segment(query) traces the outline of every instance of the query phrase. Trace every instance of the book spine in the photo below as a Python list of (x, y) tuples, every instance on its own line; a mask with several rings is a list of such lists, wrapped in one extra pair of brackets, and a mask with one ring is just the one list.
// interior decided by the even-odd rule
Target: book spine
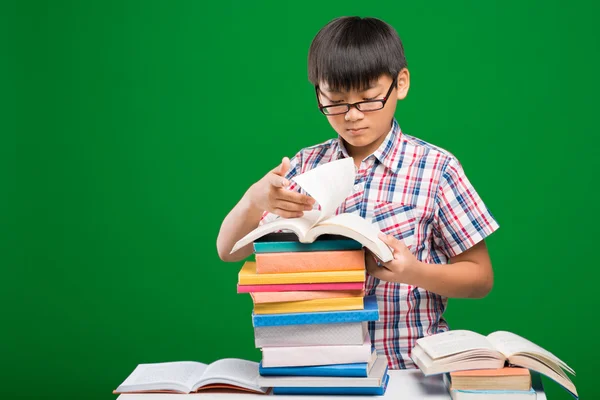
[(323, 365), (355, 363), (368, 363), (371, 358), (371, 344), (369, 335), (366, 334), (364, 344), (356, 346), (312, 346), (290, 347), (274, 347), (262, 349), (262, 365), (267, 368), (272, 367), (318, 366)]
[(297, 313), (322, 312), (331, 311), (360, 310), (364, 308), (363, 299), (359, 297), (352, 297), (348, 298), (319, 299), (298, 301), (254, 304), (254, 314), (274, 314)]
[(389, 381), (389, 375), (386, 373), (384, 383), (381, 387), (301, 387), (273, 387), (273, 394), (277, 395), (294, 394), (321, 395), (384, 395)]
[(367, 322), (353, 322), (351, 323), (319, 324), (311, 325), (296, 325), (280, 326), (258, 327), (254, 329), (255, 344), (257, 348), (268, 347), (301, 346), (328, 345), (359, 345), (363, 343), (365, 335), (368, 331)]
[(364, 282), (342, 282), (338, 283), (319, 283), (297, 284), (272, 284), (250, 285), (237, 285), (237, 293), (266, 292), (276, 292), (299, 291), (345, 291), (364, 290)]
[(301, 301), (321, 299), (359, 298), (364, 297), (364, 291), (360, 290), (355, 291), (300, 291), (278, 292), (250, 292), (254, 304), (267, 303), (273, 303), (295, 301)]
[(253, 327), (281, 326), (294, 325), (321, 324), (339, 323), (352, 322), (375, 321), (380, 319), (375, 295), (364, 297), (364, 310), (340, 311), (333, 311), (306, 313), (268, 314), (252, 314)]
[(338, 251), (304, 252), (268, 253), (260, 253), (256, 254), (256, 270), (258, 274), (273, 273), (307, 272), (326, 271), (357, 270), (365, 269), (364, 250), (360, 250)]
[(276, 367), (266, 368), (259, 364), (259, 374), (262, 376), (313, 376), (336, 377), (368, 377), (368, 363), (353, 363), (351, 364), (342, 364), (319, 366), (289, 367)]
[(304, 243), (292, 241), (288, 242), (255, 242), (253, 243), (255, 253), (270, 253), (293, 252), (304, 252), (327, 251), (354, 250), (362, 249), (362, 245), (359, 241), (350, 240), (336, 240), (316, 241), (312, 243)]

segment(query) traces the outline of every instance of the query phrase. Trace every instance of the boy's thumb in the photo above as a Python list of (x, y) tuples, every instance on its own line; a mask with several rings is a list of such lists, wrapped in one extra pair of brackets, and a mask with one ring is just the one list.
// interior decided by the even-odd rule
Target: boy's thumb
[(288, 157), (284, 157), (280, 165), (276, 174), (280, 176), (285, 176), (290, 168), (290, 161)]

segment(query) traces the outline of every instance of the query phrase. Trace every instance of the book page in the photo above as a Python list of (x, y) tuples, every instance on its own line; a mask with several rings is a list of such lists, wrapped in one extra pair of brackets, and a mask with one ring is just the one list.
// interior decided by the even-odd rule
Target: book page
[[(392, 261), (393, 255), (390, 249), (378, 236), (379, 231), (378, 227), (356, 214), (344, 213), (329, 218), (319, 223), (319, 225), (311, 229), (306, 238), (314, 240), (315, 237), (325, 233), (338, 234), (351, 238), (361, 243), (376, 255), (380, 259), (384, 262)], [(342, 229), (334, 229), (339, 226)]]
[(342, 204), (349, 195), (351, 194), (355, 178), (355, 167), (353, 157), (349, 157), (321, 165), (315, 168), (293, 178), (292, 179), (303, 189), (318, 202), (321, 207), (321, 214), (314, 225), (334, 214), (338, 206)]
[(314, 225), (320, 214), (318, 210), (305, 211), (303, 216), (298, 218), (279, 218), (269, 223), (259, 226), (241, 239), (235, 244), (230, 253), (233, 253), (246, 245), (267, 234), (281, 230), (291, 230), (296, 234), (301, 242), (305, 241), (305, 237), (310, 227)]
[(502, 331), (498, 331), (490, 334), (487, 338), (493, 344), (495, 348), (509, 358), (513, 355), (519, 353), (524, 353), (538, 355), (542, 357), (542, 362), (544, 357), (573, 374), (575, 373), (569, 366), (553, 354), (532, 342), (520, 336), (510, 332)]
[(189, 392), (194, 384), (203, 374), (207, 368), (206, 364), (195, 362), (169, 362), (165, 363), (140, 364), (116, 390), (117, 392), (147, 390), (177, 390)]
[(194, 390), (199, 387), (211, 384), (220, 383), (234, 385), (254, 390), (266, 392), (266, 389), (262, 390), (258, 384), (259, 372), (258, 363), (246, 360), (233, 358), (228, 358), (215, 361), (207, 367), (202, 377), (194, 386)]
[(425, 337), (416, 340), (419, 345), (432, 359), (436, 359), (472, 350), (479, 350), (483, 349), (493, 351), (495, 350), (492, 344), (488, 341), (486, 337), (475, 332), (464, 330), (453, 330)]

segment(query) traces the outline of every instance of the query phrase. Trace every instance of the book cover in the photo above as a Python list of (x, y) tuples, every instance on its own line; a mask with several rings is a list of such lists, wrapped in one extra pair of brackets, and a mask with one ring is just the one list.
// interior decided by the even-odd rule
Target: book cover
[(307, 272), (324, 271), (361, 270), (365, 269), (365, 260), (364, 250), (335, 251), (301, 252), (265, 253), (258, 253), (255, 255), (256, 263), (256, 269), (258, 274), (273, 273)]
[(334, 311), (303, 313), (269, 314), (252, 314), (253, 327), (281, 326), (292, 325), (326, 324), (356, 322), (371, 321), (379, 321), (379, 315), (376, 295), (368, 296), (363, 299), (363, 310), (339, 311)]
[(237, 285), (237, 293), (247, 293), (270, 292), (304, 291), (351, 291), (364, 290), (364, 282), (341, 282), (339, 283), (315, 283), (293, 284), (272, 284), (250, 285)]
[(368, 331), (368, 322), (351, 322), (347, 323), (318, 324), (300, 325), (254, 327), (255, 346), (258, 348), (265, 347), (300, 346), (325, 345), (358, 345), (363, 343), (364, 336)]
[(254, 309), (254, 314), (274, 314), (318, 312), (350, 310), (359, 310), (364, 308), (363, 302), (363, 298), (359, 297), (350, 297), (348, 298), (316, 299), (311, 300), (291, 301), (287, 302), (265, 303), (255, 304)]
[(253, 261), (246, 261), (239, 273), (238, 278), (238, 285), (245, 285), (270, 284), (286, 284), (309, 283), (356, 282), (365, 282), (365, 270), (338, 271), (330, 271), (308, 272), (296, 273), (274, 274), (256, 274), (256, 263)]

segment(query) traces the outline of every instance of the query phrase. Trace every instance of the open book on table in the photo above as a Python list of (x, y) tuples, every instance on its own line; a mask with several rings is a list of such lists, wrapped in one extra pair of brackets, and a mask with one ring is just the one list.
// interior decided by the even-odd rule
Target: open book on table
[(173, 362), (146, 364), (140, 364), (134, 370), (114, 392), (115, 394), (145, 392), (159, 392), (190, 393), (208, 389), (224, 389), (237, 390), (265, 394), (269, 389), (258, 386), (259, 372), (259, 365), (255, 362), (239, 359), (230, 358), (216, 361), (208, 365), (200, 362)]
[(574, 370), (561, 360), (551, 353), (526, 339), (511, 332), (501, 331), (494, 332), (486, 336), (467, 330), (453, 330), (418, 339), (415, 346), (412, 350), (411, 358), (422, 371), (426, 375), (436, 374), (464, 370), (502, 368), (506, 363), (526, 368), (543, 374), (558, 383), (570, 392), (574, 397), (579, 398), (575, 386), (563, 370), (563, 369), (575, 376)]
[(236, 243), (231, 252), (232, 253), (246, 245), (267, 234), (281, 230), (291, 230), (297, 235), (300, 242), (305, 243), (312, 243), (322, 234), (333, 234), (345, 236), (359, 242), (384, 262), (391, 261), (393, 257), (391, 251), (387, 245), (378, 238), (379, 229), (375, 225), (356, 214), (346, 213), (334, 215), (336, 210), (352, 192), (355, 179), (355, 167), (353, 158), (349, 157), (327, 163), (292, 178), (295, 182), (318, 202), (322, 209), (305, 212), (303, 216), (298, 218), (279, 218), (256, 228)]

